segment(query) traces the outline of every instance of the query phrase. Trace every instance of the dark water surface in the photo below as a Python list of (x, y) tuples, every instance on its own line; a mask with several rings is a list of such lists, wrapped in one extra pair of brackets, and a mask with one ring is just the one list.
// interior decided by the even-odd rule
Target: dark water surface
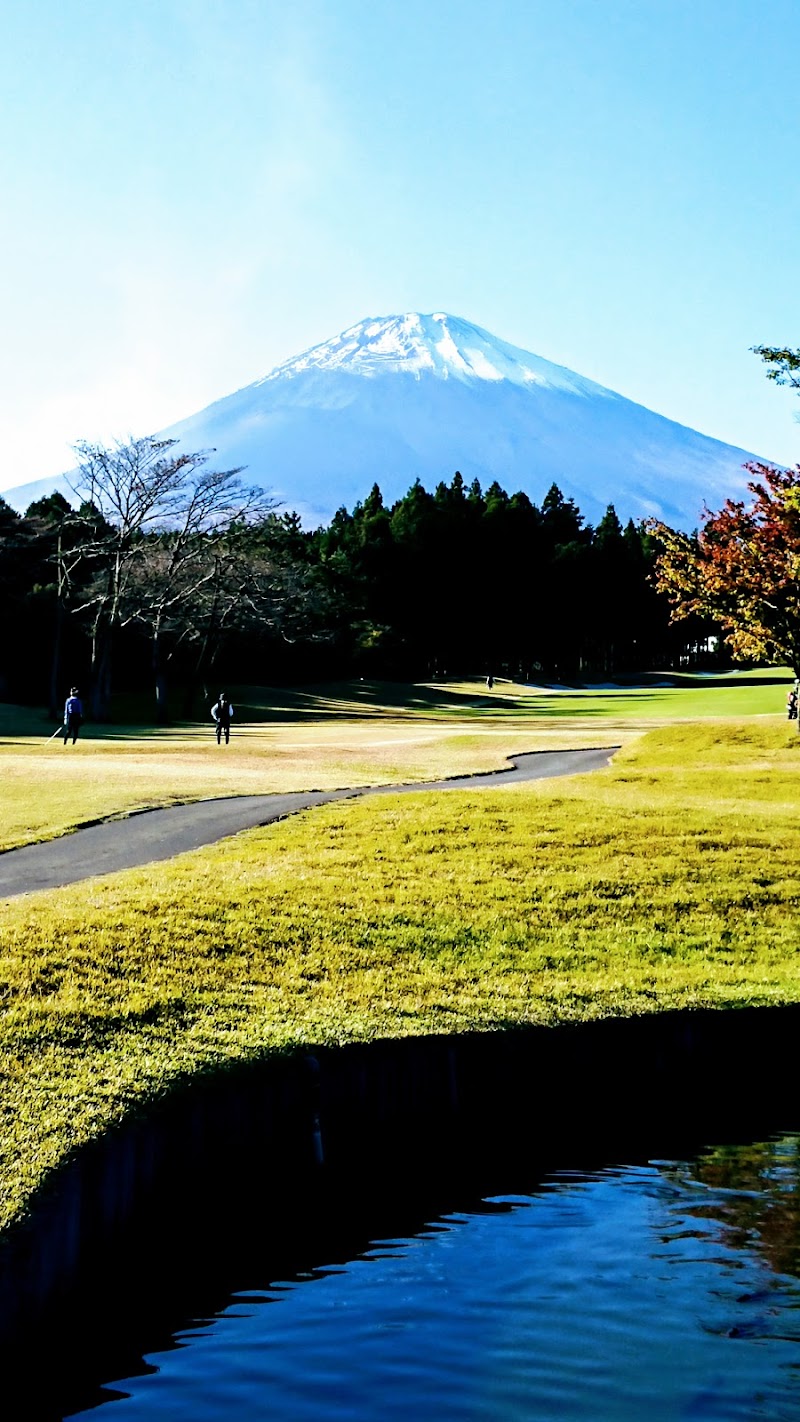
[(354, 1257), (280, 1277), (262, 1261), (210, 1316), (193, 1317), (146, 1355), (129, 1376), (111, 1377), (71, 1416), (133, 1422), (162, 1418), (174, 1422), (346, 1422), (478, 1419), (664, 1422), (668, 1419), (800, 1419), (800, 1135), (783, 1135), (763, 1142), (714, 1148), (689, 1161), (658, 1161), (585, 1173), (561, 1172), (531, 1183), (530, 1193), (496, 1194), (437, 1217), (404, 1237), (375, 1238)]

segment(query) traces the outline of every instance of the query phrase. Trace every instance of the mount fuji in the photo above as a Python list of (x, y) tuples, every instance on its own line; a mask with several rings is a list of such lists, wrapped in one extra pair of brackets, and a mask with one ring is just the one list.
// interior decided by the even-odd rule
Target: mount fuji
[[(352, 507), (377, 481), (388, 504), (402, 496), (417, 477), (430, 489), (459, 470), (467, 483), (477, 478), (484, 488), (495, 479), (510, 493), (521, 489), (538, 503), (554, 481), (592, 523), (613, 503), (622, 519), (655, 516), (686, 530), (698, 524), (704, 502), (713, 507), (744, 492), (748, 476), (741, 465), (753, 455), (671, 421), (567, 369), (507, 343), (463, 319), (443, 314), (411, 313), (364, 321), (272, 370), (268, 375), (160, 433), (180, 440), (184, 449), (213, 449), (217, 467), (246, 466), (245, 480), (268, 488), (284, 508), (297, 510), (307, 525), (328, 521), (339, 506)], [(63, 484), (62, 480), (43, 480), (5, 492), (2, 497), (17, 508)]]

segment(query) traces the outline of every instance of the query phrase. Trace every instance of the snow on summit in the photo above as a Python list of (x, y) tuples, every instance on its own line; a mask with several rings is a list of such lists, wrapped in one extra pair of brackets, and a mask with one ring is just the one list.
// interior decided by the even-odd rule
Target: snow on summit
[[(477, 479), (485, 490), (495, 480), (510, 494), (520, 490), (539, 505), (553, 482), (595, 523), (611, 502), (622, 519), (656, 516), (679, 528), (697, 527), (703, 506), (718, 507), (728, 496), (743, 497), (748, 476), (742, 466), (752, 455), (675, 423), (571, 371), (506, 342), (462, 318), (435, 311), (366, 319), (278, 366), (262, 378), (159, 433), (179, 439), (184, 450), (211, 449), (219, 468), (244, 467), (246, 479), (267, 488), (286, 510), (295, 509), (307, 524), (327, 522), (342, 505), (350, 509), (378, 483), (388, 506), (401, 497), (418, 477), (429, 491), (459, 470), (467, 484)], [(4, 497), (20, 509), (60, 484), (56, 479), (10, 491)]]
[(369, 318), (274, 369), (261, 384), (313, 370), (327, 370), (372, 377), (388, 373), (411, 374), (419, 379), (426, 372), (444, 379), (506, 381), (522, 386), (536, 385), (571, 391), (576, 394), (591, 393), (613, 398), (612, 393), (574, 373), (497, 338), (485, 330), (462, 319), (442, 313), (429, 314), (411, 313), (380, 318)]

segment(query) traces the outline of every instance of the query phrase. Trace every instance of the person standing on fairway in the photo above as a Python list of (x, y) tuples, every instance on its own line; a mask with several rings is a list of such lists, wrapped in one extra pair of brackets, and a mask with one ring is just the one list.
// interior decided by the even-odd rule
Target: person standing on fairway
[(79, 694), (78, 688), (72, 687), (65, 703), (64, 714), (64, 725), (63, 729), (64, 745), (68, 742), (69, 736), (72, 735), (72, 744), (76, 743), (83, 717), (83, 709)]
[(217, 743), (220, 744), (224, 733), (225, 743), (229, 744), (230, 732), (230, 723), (233, 716), (233, 707), (225, 693), (221, 692), (218, 701), (212, 708), (211, 713), (216, 725), (216, 733)]

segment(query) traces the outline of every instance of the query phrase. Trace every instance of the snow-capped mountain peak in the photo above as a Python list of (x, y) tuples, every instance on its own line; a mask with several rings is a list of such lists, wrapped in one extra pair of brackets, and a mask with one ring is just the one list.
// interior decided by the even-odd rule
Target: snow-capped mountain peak
[(462, 381), (507, 381), (522, 387), (538, 386), (581, 394), (590, 394), (613, 398), (612, 393), (567, 369), (496, 338), (487, 331), (460, 318), (443, 313), (408, 313), (380, 318), (368, 318), (274, 369), (258, 384), (262, 385), (314, 371), (346, 373), (371, 378), (387, 374), (409, 374), (419, 378), (424, 374)]
[[(297, 510), (308, 525), (327, 522), (341, 505), (351, 508), (377, 480), (389, 506), (418, 478), (431, 490), (459, 470), (467, 483), (477, 479), (484, 489), (496, 480), (510, 492), (522, 491), (538, 504), (554, 482), (594, 523), (612, 501), (622, 519), (655, 516), (686, 530), (698, 525), (704, 501), (710, 508), (747, 490), (746, 453), (675, 423), (574, 372), (502, 340), (468, 321), (437, 311), (365, 319), (161, 433), (180, 440), (184, 449), (213, 450), (221, 468), (245, 467), (247, 479), (270, 490), (284, 508)], [(39, 485), (7, 491), (9, 502), (22, 509), (49, 490)]]

